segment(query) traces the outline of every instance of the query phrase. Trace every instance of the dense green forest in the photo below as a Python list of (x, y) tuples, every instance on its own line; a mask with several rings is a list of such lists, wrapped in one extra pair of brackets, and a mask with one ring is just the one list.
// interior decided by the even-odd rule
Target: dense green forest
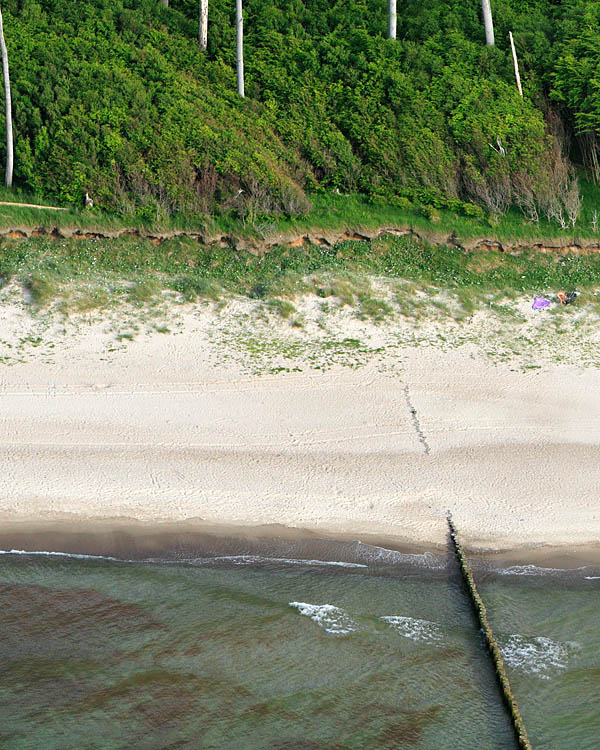
[[(170, 0), (169, 8), (154, 0), (5, 0), (2, 5), (11, 70), (15, 135), (15, 185), (23, 192), (78, 206), (87, 190), (102, 209), (150, 220), (175, 214), (190, 216), (230, 213), (252, 224), (264, 216), (301, 215), (310, 209), (312, 195), (322, 191), (364, 194), (370, 200), (406, 208), (412, 203), (434, 209), (447, 207), (467, 215), (500, 215), (514, 204), (533, 222), (544, 216), (566, 224), (576, 218), (579, 198), (573, 163), (596, 176), (600, 126), (600, 4), (593, 0), (492, 0), (497, 46), (486, 48), (480, 0), (403, 0), (398, 6), (397, 40), (386, 40), (388, 4), (383, 0), (245, 0), (246, 99), (237, 96), (235, 76), (235, 3), (231, 0), (210, 0), (207, 52), (198, 48), (198, 0)], [(508, 38), (512, 29), (520, 61), (524, 98), (517, 93)]]

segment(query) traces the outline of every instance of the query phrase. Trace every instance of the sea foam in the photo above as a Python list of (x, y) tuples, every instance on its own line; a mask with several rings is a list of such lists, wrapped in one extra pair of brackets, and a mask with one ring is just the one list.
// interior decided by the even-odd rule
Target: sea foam
[(276, 558), (253, 555), (243, 555), (217, 556), (201, 558), (180, 558), (174, 559), (150, 558), (131, 560), (102, 555), (96, 555), (58, 551), (49, 551), (37, 550), (33, 551), (13, 549), (9, 550), (0, 550), (0, 555), (31, 556), (39, 556), (68, 558), (80, 560), (101, 560), (117, 562), (146, 563), (163, 564), (167, 563), (176, 564), (209, 565), (221, 562), (230, 562), (235, 565), (251, 565), (272, 563), (305, 566), (329, 566), (349, 568), (367, 568), (368, 566), (364, 564), (341, 561), (333, 561), (310, 559), (282, 558)]
[(0, 550), (0, 555), (31, 556), (41, 556), (54, 557), (69, 558), (81, 560), (102, 560), (118, 562), (127, 562), (114, 557), (98, 555), (93, 555), (55, 551), (32, 551), (12, 549), (13, 550)]
[(359, 629), (358, 624), (351, 619), (343, 610), (333, 605), (327, 604), (315, 604), (300, 602), (290, 602), (289, 606), (296, 608), (303, 615), (307, 616), (327, 632), (336, 635), (346, 635)]
[(366, 559), (368, 563), (374, 563), (394, 565), (403, 564), (408, 565), (412, 565), (433, 570), (442, 570), (446, 568), (446, 562), (441, 556), (435, 555), (427, 551), (423, 553), (410, 553), (402, 552), (375, 545), (369, 544), (356, 540), (353, 544), (355, 552), (363, 559)]
[(515, 565), (507, 568), (493, 569), (493, 572), (499, 575), (532, 576), (563, 576), (566, 574), (570, 575), (582, 572), (586, 570), (586, 566), (571, 569), (567, 569), (543, 567), (539, 567), (532, 564), (526, 565)]
[(175, 562), (190, 562), (198, 565), (215, 563), (216, 562), (230, 562), (236, 565), (250, 565), (270, 563), (295, 565), (306, 566), (328, 566), (352, 568), (367, 568), (368, 566), (364, 564), (341, 561), (333, 561), (310, 559), (282, 558), (278, 558), (255, 555), (231, 555), (229, 556), (222, 556), (192, 559), (188, 560), (179, 560)]
[(502, 656), (507, 665), (529, 674), (534, 674), (543, 679), (550, 679), (549, 673), (557, 669), (566, 669), (571, 653), (580, 646), (573, 642), (558, 642), (542, 636), (528, 637), (519, 634), (509, 635), (506, 640), (500, 639), (500, 648)]
[(440, 644), (443, 638), (441, 629), (436, 623), (406, 616), (382, 616), (380, 619), (393, 627), (402, 636), (417, 642), (433, 644)]

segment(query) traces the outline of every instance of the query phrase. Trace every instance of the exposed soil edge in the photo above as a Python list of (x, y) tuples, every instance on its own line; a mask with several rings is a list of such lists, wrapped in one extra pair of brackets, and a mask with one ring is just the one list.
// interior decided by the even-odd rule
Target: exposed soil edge
[(492, 238), (477, 238), (461, 240), (454, 234), (419, 232), (408, 226), (384, 226), (374, 229), (360, 228), (356, 230), (317, 230), (301, 233), (280, 233), (271, 235), (262, 240), (224, 235), (212, 235), (189, 231), (151, 232), (139, 229), (100, 230), (58, 227), (19, 227), (0, 229), (0, 239), (26, 239), (32, 237), (47, 237), (55, 239), (113, 239), (126, 237), (145, 239), (157, 245), (177, 237), (189, 238), (205, 246), (215, 245), (258, 254), (262, 254), (277, 246), (302, 247), (307, 245), (330, 246), (347, 241), (372, 241), (383, 235), (410, 236), (438, 245), (451, 245), (468, 251), (479, 250), (493, 250), (502, 252), (515, 253), (533, 249), (543, 253), (584, 254), (600, 252), (600, 245), (571, 238), (555, 238), (551, 240), (535, 238), (527, 242), (507, 240), (503, 242)]

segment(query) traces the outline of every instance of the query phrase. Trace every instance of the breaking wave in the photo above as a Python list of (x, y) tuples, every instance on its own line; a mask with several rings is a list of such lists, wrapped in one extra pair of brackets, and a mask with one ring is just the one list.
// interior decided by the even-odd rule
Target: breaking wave
[(433, 644), (440, 644), (443, 638), (441, 628), (435, 623), (425, 620), (418, 619), (405, 616), (384, 616), (379, 618), (390, 625), (401, 635), (414, 641), (419, 642)]
[(338, 561), (332, 561), (312, 559), (280, 558), (260, 556), (261, 555), (232, 555), (228, 556), (221, 556), (191, 559), (184, 559), (173, 562), (186, 562), (198, 565), (209, 564), (217, 562), (230, 562), (236, 565), (251, 565), (269, 563), (285, 564), (307, 566), (330, 566), (352, 568), (368, 568), (366, 564)]
[(346, 635), (359, 629), (358, 624), (351, 619), (342, 609), (329, 604), (323, 604), (319, 605), (301, 602), (290, 602), (289, 606), (296, 608), (300, 614), (307, 616), (327, 632), (336, 635)]
[(13, 550), (0, 550), (0, 555), (31, 556), (57, 557), (81, 560), (102, 560), (116, 562), (147, 563), (160, 564), (168, 563), (177, 564), (209, 565), (221, 562), (230, 562), (235, 565), (251, 565), (272, 563), (305, 566), (329, 566), (349, 568), (368, 568), (366, 564), (347, 562), (310, 559), (279, 558), (251, 555), (216, 556), (199, 558), (182, 558), (174, 559), (152, 558), (141, 558), (137, 560), (130, 560), (111, 556), (64, 552), (60, 551), (48, 551), (38, 550), (34, 551), (11, 549)]
[(559, 568), (539, 567), (532, 564), (526, 565), (516, 565), (505, 568), (492, 568), (493, 572), (499, 575), (508, 576), (559, 576), (561, 577), (579, 575), (589, 569), (589, 566), (583, 566), (576, 568), (571, 568), (563, 569)]
[(0, 555), (31, 556), (41, 556), (54, 557), (69, 558), (81, 560), (104, 560), (116, 562), (128, 562), (111, 556), (95, 555), (54, 551), (32, 551), (12, 549), (13, 550), (0, 550)]
[(542, 636), (530, 637), (515, 634), (509, 636), (504, 643), (500, 642), (500, 648), (502, 656), (507, 665), (513, 668), (518, 669), (526, 673), (537, 675), (543, 679), (549, 679), (551, 671), (559, 669), (565, 669), (572, 654), (578, 648), (578, 644), (573, 642), (558, 642)]
[(442, 570), (446, 568), (446, 563), (443, 557), (434, 554), (428, 551), (423, 553), (407, 553), (398, 551), (375, 545), (364, 543), (357, 539), (353, 544), (353, 550), (361, 559), (365, 559), (369, 563), (374, 563), (394, 565), (402, 564), (407, 565), (412, 565), (432, 570)]

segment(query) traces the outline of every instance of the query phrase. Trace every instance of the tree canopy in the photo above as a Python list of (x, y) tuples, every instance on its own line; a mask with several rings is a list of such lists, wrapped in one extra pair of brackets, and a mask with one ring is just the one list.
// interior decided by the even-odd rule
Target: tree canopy
[[(105, 208), (142, 217), (179, 212), (190, 214), (235, 210), (251, 216), (304, 213), (314, 190), (358, 192), (386, 201), (416, 200), (466, 209), (475, 201), (490, 210), (516, 200), (514, 190), (525, 181), (533, 192), (551, 188), (561, 151), (556, 131), (595, 134), (600, 127), (600, 10), (593, 0), (494, 0), (496, 47), (486, 47), (479, 0), (404, 0), (399, 6), (396, 40), (387, 39), (387, 3), (383, 0), (245, 0), (246, 100), (237, 97), (235, 71), (235, 3), (230, 0), (211, 0), (207, 52), (198, 47), (198, 0), (170, 0), (169, 7), (152, 0), (5, 0), (4, 28), (11, 59), (15, 133), (15, 180), (23, 189), (67, 203), (79, 203), (86, 189)], [(507, 31), (513, 30), (522, 69), (525, 98), (520, 98), (515, 85)]]

